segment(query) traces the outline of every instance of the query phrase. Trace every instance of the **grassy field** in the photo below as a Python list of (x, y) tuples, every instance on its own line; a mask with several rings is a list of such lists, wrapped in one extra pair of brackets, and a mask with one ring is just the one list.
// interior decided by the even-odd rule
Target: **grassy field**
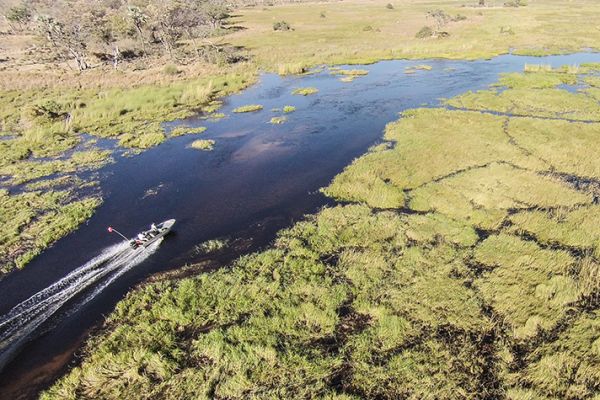
[[(385, 140), (340, 173), (323, 192), (346, 203), (326, 208), (280, 233), (271, 249), (240, 258), (229, 268), (191, 278), (150, 284), (128, 295), (106, 321), (103, 332), (89, 340), (83, 362), (42, 395), (42, 399), (109, 398), (353, 398), (460, 399), (503, 398), (515, 400), (592, 399), (600, 398), (600, 301), (599, 160), (591, 153), (597, 146), (600, 123), (583, 124), (566, 119), (553, 103), (541, 101), (549, 90), (564, 103), (586, 101), (587, 93), (572, 94), (548, 84), (547, 70), (538, 77), (512, 75), (498, 83), (518, 82), (529, 86), (530, 96), (519, 99), (527, 116), (506, 116), (445, 108), (409, 110), (386, 128)], [(478, 102), (481, 111), (494, 110), (500, 97), (517, 98), (523, 89), (515, 86), (500, 93), (492, 91)], [(596, 113), (599, 104), (585, 112)], [(447, 103), (461, 102), (462, 95)]]
[[(595, 48), (600, 39), (600, 30), (590, 29), (600, 11), (600, 4), (592, 0), (567, 1), (563, 0), (529, 1), (526, 7), (503, 7), (503, 1), (485, 1), (490, 7), (474, 7), (477, 1), (447, 0), (428, 0), (372, 1), (357, 0), (353, 1), (319, 3), (309, 6), (302, 4), (291, 4), (273, 7), (254, 7), (240, 10), (237, 22), (247, 28), (230, 36), (232, 43), (246, 47), (255, 55), (257, 64), (265, 69), (282, 73), (300, 72), (305, 67), (322, 64), (368, 63), (384, 59), (445, 57), (459, 59), (487, 58), (512, 51), (518, 54), (538, 55), (579, 51), (585, 48)], [(434, 21), (426, 16), (426, 11), (440, 9), (455, 20), (442, 28), (449, 33), (448, 37), (419, 39), (414, 36), (424, 26), (434, 27)], [(285, 20), (293, 29), (288, 31), (273, 31), (273, 23)], [(386, 7), (387, 3), (393, 4), (393, 10)], [(467, 17), (463, 21), (457, 15)]]

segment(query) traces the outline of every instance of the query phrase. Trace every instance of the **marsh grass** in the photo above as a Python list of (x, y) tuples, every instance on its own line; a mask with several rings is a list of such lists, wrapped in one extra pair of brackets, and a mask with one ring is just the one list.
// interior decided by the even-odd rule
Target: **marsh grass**
[(308, 68), (305, 64), (301, 63), (290, 63), (288, 64), (278, 64), (277, 67), (277, 73), (280, 75), (284, 76), (289, 75), (300, 74), (305, 73), (308, 69)]
[(5, 190), (0, 190), (0, 222), (4, 228), (0, 237), (0, 277), (16, 268), (22, 268), (33, 258), (50, 245), (88, 219), (102, 201), (97, 197), (89, 197), (74, 201), (72, 192), (66, 191), (55, 191), (47, 190), (41, 191), (37, 190), (16, 195), (11, 195)]
[(190, 145), (190, 147), (194, 149), (206, 151), (210, 151), (214, 149), (215, 141), (210, 139), (198, 139), (193, 141)]
[(180, 126), (176, 127), (170, 131), (170, 136), (172, 137), (176, 137), (185, 135), (190, 134), (199, 134), (204, 132), (208, 129), (207, 128), (202, 126), (193, 128), (185, 126)]
[(347, 69), (349, 70), (341, 69), (336, 69), (331, 72), (331, 73), (336, 75), (353, 76), (353, 77), (360, 76), (364, 76), (368, 75), (369, 71), (368, 70), (360, 69)]
[(263, 109), (263, 106), (261, 105), (244, 105), (246, 106), (241, 106), (233, 110), (234, 113), (241, 113), (254, 112), (259, 111)]
[(572, 85), (577, 83), (577, 79), (576, 75), (552, 72), (536, 72), (524, 74), (516, 73), (502, 74), (500, 81), (494, 85), (497, 86), (504, 86), (512, 89), (521, 88), (539, 89), (546, 88), (554, 88), (559, 85), (564, 84)]
[[(447, 101), (446, 104), (454, 107), (482, 111), (491, 111), (520, 116), (528, 116), (540, 118), (553, 118), (571, 120), (600, 122), (600, 106), (597, 100), (590, 96), (583, 96), (578, 93), (571, 93), (565, 90), (550, 88), (535, 89), (527, 88), (515, 88), (515, 89), (499, 93), (494, 90), (486, 90), (475, 92), (468, 92)], [(526, 82), (526, 79), (519, 79), (520, 82)]]
[(319, 90), (317, 88), (311, 87), (307, 87), (305, 88), (298, 88), (292, 91), (292, 94), (306, 96), (318, 93)]
[(297, 110), (295, 106), (291, 106), (287, 105), (283, 107), (282, 111), (285, 113), (291, 113)]
[(535, 236), (539, 241), (550, 245), (557, 244), (590, 252), (600, 259), (600, 205), (590, 205), (571, 210), (567, 209), (548, 211), (538, 210), (522, 212), (511, 216), (512, 230), (519, 234), (527, 234)]
[(551, 72), (553, 67), (549, 64), (527, 64), (527, 62), (524, 66), (524, 72)]

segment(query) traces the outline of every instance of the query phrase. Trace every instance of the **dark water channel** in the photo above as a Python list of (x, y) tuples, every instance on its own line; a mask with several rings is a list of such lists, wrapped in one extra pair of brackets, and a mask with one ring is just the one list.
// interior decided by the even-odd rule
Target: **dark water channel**
[[(33, 398), (66, 370), (76, 359), (74, 355), (85, 337), (132, 287), (151, 275), (197, 261), (193, 246), (210, 239), (225, 236), (244, 239), (247, 244), (241, 252), (256, 251), (270, 243), (278, 230), (327, 204), (328, 200), (317, 192), (348, 164), (380, 139), (386, 123), (398, 119), (398, 112), (409, 108), (439, 105), (439, 98), (448, 98), (470, 90), (482, 89), (496, 81), (500, 72), (522, 71), (525, 63), (560, 65), (600, 61), (600, 54), (583, 54), (538, 58), (506, 56), (474, 62), (439, 60), (381, 62), (373, 65), (347, 67), (368, 69), (370, 74), (345, 84), (327, 70), (302, 77), (281, 77), (269, 74), (262, 75), (258, 83), (242, 93), (227, 98), (221, 111), (228, 116), (220, 121), (206, 121), (195, 117), (180, 122), (193, 126), (207, 126), (208, 130), (202, 135), (190, 135), (171, 139), (159, 146), (132, 157), (122, 157), (101, 171), (101, 186), (105, 201), (89, 222), (51, 247), (24, 269), (10, 275), (0, 282), (0, 315), (85, 263), (117, 240), (105, 231), (109, 224), (131, 235), (153, 222), (176, 217), (176, 232), (165, 240), (151, 256), (123, 274), (78, 310), (59, 320), (53, 320), (53, 329), (30, 341), (0, 375), (0, 399)], [(288, 121), (280, 126), (267, 123), (271, 117), (281, 115), (270, 110), (286, 105), (296, 106), (296, 111), (287, 115)], [(214, 139), (217, 143), (213, 151), (205, 152), (188, 148), (189, 143), (198, 138)], [(245, 104), (262, 104), (265, 110), (255, 113), (233, 114), (232, 109)], [(306, 97), (290, 95), (295, 87), (317, 86), (319, 93)], [(426, 63), (434, 68), (430, 71), (420, 70), (413, 74), (405, 74), (405, 68)], [(225, 262), (238, 254), (234, 252), (220, 261)]]

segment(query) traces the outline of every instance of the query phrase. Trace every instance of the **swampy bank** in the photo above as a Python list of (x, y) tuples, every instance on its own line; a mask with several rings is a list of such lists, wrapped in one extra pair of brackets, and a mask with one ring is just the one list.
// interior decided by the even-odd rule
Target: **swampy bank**
[[(390, 61), (369, 65), (320, 68), (305, 76), (262, 75), (257, 84), (196, 116), (178, 104), (162, 104), (173, 120), (140, 141), (134, 134), (116, 136), (123, 143), (142, 143), (153, 148), (126, 158), (113, 141), (87, 136), (44, 155), (47, 148), (28, 144), (29, 154), (10, 163), (8, 205), (12, 195), (49, 197), (44, 177), (77, 181), (77, 200), (104, 199), (90, 220), (1, 281), (2, 313), (84, 264), (113, 242), (100, 242), (106, 221), (139, 229), (149, 220), (170, 216), (180, 219), (178, 234), (85, 303), (75, 298), (41, 329), (47, 333), (29, 343), (3, 373), (1, 395), (31, 397), (67, 372), (43, 394), (45, 398), (339, 397), (474, 398), (593, 398), (598, 395), (600, 349), (598, 311), (600, 216), (598, 205), (600, 168), (596, 151), (600, 129), (596, 53), (540, 58), (501, 56), (488, 61)], [(574, 11), (559, 2), (527, 8), (454, 8), (449, 1), (439, 5), (468, 16), (447, 38), (414, 43), (412, 38), (394, 48), (378, 49), (385, 41), (362, 37), (364, 48), (337, 30), (333, 44), (322, 40), (323, 53), (306, 63), (269, 63), (269, 57), (290, 58), (283, 45), (278, 56), (276, 43), (286, 43), (302, 54), (301, 33), (314, 32), (304, 4), (243, 11), (249, 29), (271, 38), (271, 13), (284, 13), (296, 30), (274, 37), (268, 52), (251, 43), (254, 37), (242, 31), (232, 36), (254, 51), (256, 59), (284, 73), (317, 62), (365, 61), (430, 55), (463, 58), (490, 56), (515, 46), (518, 52), (565, 52), (593, 46), (593, 33), (576, 31), (598, 11), (592, 2), (581, 4), (587, 13)], [(382, 24), (363, 31), (378, 35), (397, 19), (374, 7), (418, 17), (430, 3), (403, 11), (376, 3), (325, 3), (323, 19), (372, 6)], [(521, 32), (514, 23), (507, 39), (497, 32), (516, 15), (525, 17)], [(234, 89), (215, 80), (205, 102)], [(42, 197), (41, 204), (73, 204), (74, 199), (58, 190), (58, 199)], [(103, 328), (92, 335), (73, 362), (72, 355), (91, 328), (101, 323)], [(137, 283), (165, 269), (174, 271), (153, 279), (120, 299)], [(181, 97), (190, 85), (171, 84), (163, 90)], [(553, 26), (568, 20), (571, 31), (555, 36)], [(212, 149), (211, 153), (190, 148), (199, 138), (210, 142), (195, 146)], [(253, 81), (251, 74), (238, 79), (242, 87)], [(8, 132), (7, 149), (19, 139)], [(102, 166), (108, 153), (116, 162)]]

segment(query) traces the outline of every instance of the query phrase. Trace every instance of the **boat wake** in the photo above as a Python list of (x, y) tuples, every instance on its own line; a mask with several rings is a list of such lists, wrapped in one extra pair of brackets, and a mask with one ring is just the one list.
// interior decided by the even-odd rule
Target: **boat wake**
[(65, 317), (75, 312), (92, 299), (123, 274), (150, 256), (162, 242), (162, 238), (143, 249), (133, 250), (128, 243), (122, 243), (108, 247), (99, 255), (73, 271), (63, 278), (12, 308), (8, 313), (0, 318), (0, 372), (16, 354), (23, 344), (48, 330), (49, 324), (54, 317)]

